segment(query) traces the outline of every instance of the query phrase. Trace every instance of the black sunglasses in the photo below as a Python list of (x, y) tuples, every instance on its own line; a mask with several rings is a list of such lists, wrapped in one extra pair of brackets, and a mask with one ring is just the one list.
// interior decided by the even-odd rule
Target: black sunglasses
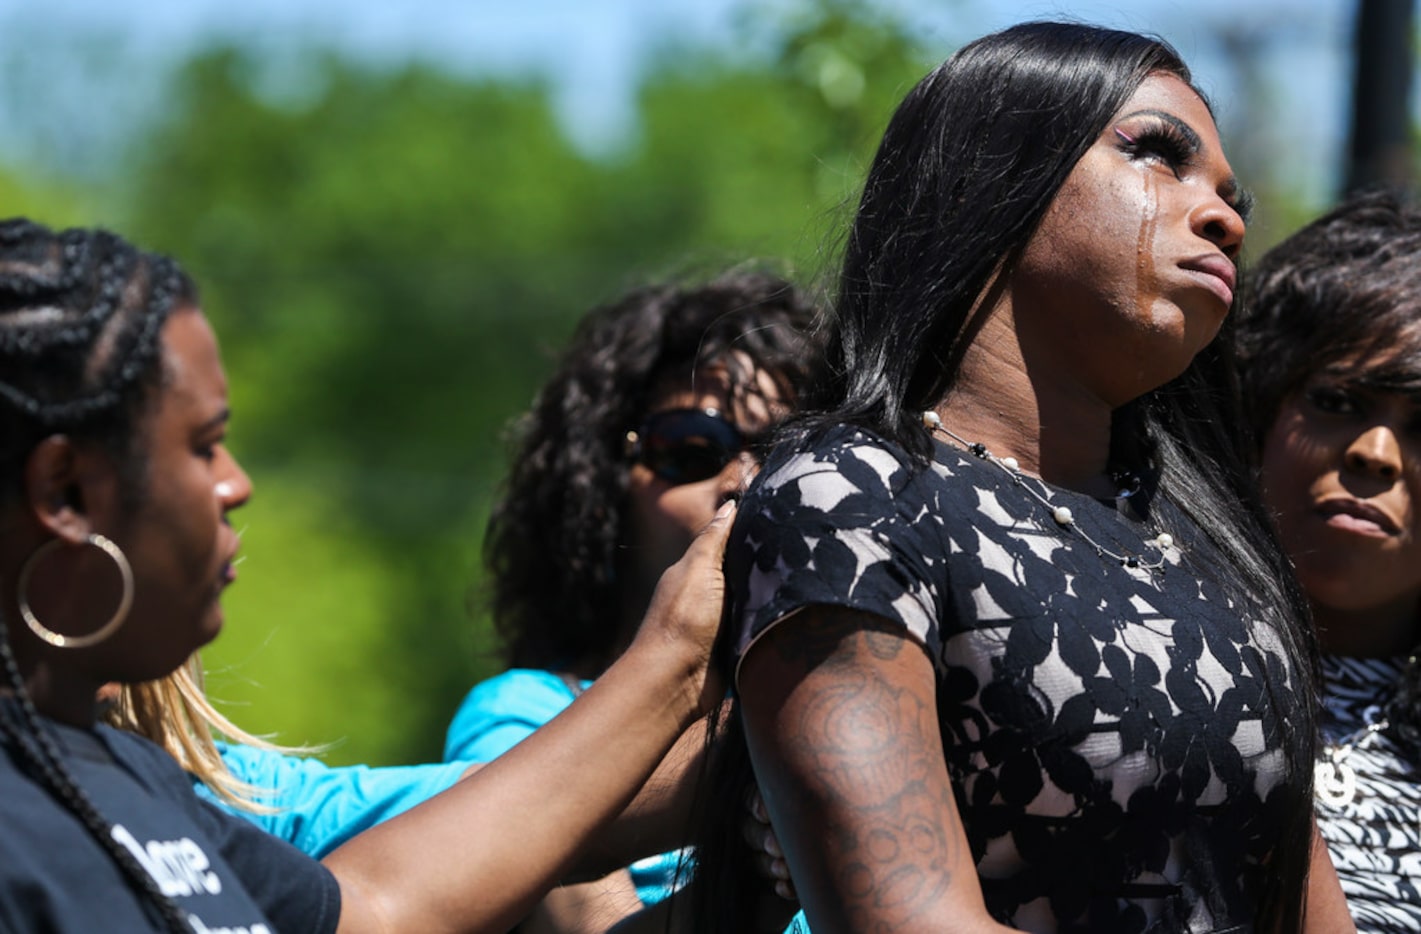
[(715, 476), (754, 442), (714, 409), (683, 408), (656, 412), (647, 417), (639, 430), (627, 432), (629, 455), (669, 483), (676, 485), (698, 482)]

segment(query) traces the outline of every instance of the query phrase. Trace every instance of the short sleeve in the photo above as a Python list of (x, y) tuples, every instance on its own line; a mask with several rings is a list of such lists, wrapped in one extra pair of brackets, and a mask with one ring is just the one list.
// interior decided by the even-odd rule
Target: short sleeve
[[(512, 669), (476, 685), (466, 697), (452, 720), (447, 732), (444, 756), (446, 762), (455, 761), (485, 762), (496, 758), (560, 713), (573, 701), (576, 694), (560, 676), (552, 672), (530, 669)], [(582, 682), (580, 686), (585, 689), (589, 682)]]
[(340, 915), (340, 894), (338, 881), (326, 867), (281, 839), (192, 795), (187, 776), (165, 752), (130, 735), (103, 729), (113, 753), (148, 782), (166, 789), (162, 795), (199, 827), (205, 839), (209, 840), (277, 931), (334, 931)]
[(944, 570), (931, 556), (941, 554), (936, 523), (922, 521), (927, 501), (922, 493), (921, 474), (904, 452), (864, 432), (840, 428), (805, 449), (773, 456), (745, 496), (728, 551), (727, 573), (732, 595), (737, 658), (774, 623), (807, 606), (838, 606), (870, 613), (903, 626), (911, 636), (935, 652)]
[(340, 914), (339, 883), (324, 865), (284, 841), (207, 803), (193, 799), (206, 812), (205, 829), (216, 842), (223, 857), (234, 870), (278, 931), (333, 931)]
[[(373, 768), (365, 766), (332, 767), (314, 758), (284, 755), (274, 751), (244, 746), (222, 745), (223, 760), (238, 779), (260, 790), (259, 802), (275, 808), (275, 813), (235, 812), (239, 816), (319, 859), (361, 832), (420, 803), (450, 787), (463, 775), (468, 763), (453, 763)], [(203, 793), (208, 800), (229, 811), (224, 804)]]

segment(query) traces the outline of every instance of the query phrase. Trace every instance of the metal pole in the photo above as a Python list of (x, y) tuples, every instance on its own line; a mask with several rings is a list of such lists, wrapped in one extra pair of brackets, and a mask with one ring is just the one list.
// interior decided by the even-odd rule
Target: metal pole
[(1410, 188), (1414, 177), (1410, 147), (1410, 95), (1414, 69), (1412, 51), (1415, 0), (1358, 0), (1354, 45), (1355, 73), (1348, 169), (1344, 194), (1376, 184)]

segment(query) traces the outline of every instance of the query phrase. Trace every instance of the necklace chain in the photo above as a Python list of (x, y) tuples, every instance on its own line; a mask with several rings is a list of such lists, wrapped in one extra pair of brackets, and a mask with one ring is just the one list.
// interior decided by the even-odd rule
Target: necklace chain
[(1060, 529), (1074, 532), (1100, 556), (1117, 562), (1123, 567), (1161, 573), (1167, 568), (1169, 552), (1177, 550), (1171, 534), (1162, 532), (1143, 542), (1144, 546), (1157, 552), (1158, 556), (1154, 561), (1145, 561), (1143, 556), (1119, 554), (1103, 546), (1093, 538), (1076, 522), (1072, 512), (1068, 507), (1054, 504), (1044, 483), (1037, 479), (1038, 490), (1027, 481), (1033, 479), (1022, 473), (1018, 463), (1013, 457), (997, 457), (980, 442), (969, 442), (943, 425), (936, 411), (928, 410), (921, 415), (924, 426), (931, 432), (939, 432), (956, 442), (974, 456), (1001, 469), (1016, 485), (1043, 506)]
[(1358, 790), (1355, 770), (1346, 761), (1355, 749), (1366, 749), (1373, 736), (1389, 727), (1389, 720), (1377, 705), (1373, 705), (1364, 712), (1365, 725), (1333, 744), (1327, 744), (1324, 748), (1324, 754), (1315, 765), (1314, 792), (1318, 798), (1335, 808), (1345, 807), (1355, 799)]

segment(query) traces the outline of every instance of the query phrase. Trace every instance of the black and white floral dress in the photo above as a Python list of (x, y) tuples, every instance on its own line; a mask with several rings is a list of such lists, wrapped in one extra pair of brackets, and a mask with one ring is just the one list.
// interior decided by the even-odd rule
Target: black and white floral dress
[[(736, 601), (739, 656), (768, 628), (803, 606), (832, 605), (852, 608), (896, 622), (927, 649), (936, 670), (938, 714), (948, 769), (991, 915), (1020, 929), (1045, 932), (1248, 931), (1262, 880), (1262, 862), (1297, 803), (1297, 789), (1285, 786), (1285, 712), (1294, 708), (1296, 681), (1272, 629), (1248, 626), (1216, 577), (1229, 571), (1204, 536), (1177, 511), (1156, 503), (1155, 516), (1180, 545), (1162, 573), (1123, 567), (1064, 529), (998, 467), (939, 443), (931, 470), (915, 470), (900, 449), (861, 430), (844, 427), (826, 433), (807, 450), (775, 452), (747, 494), (731, 545), (728, 573)], [(1120, 554), (1139, 554), (1154, 528), (1122, 514), (1116, 504), (1048, 487), (1053, 503), (1068, 506), (1091, 539)]]
[(1395, 932), (1421, 932), (1421, 778), (1417, 763), (1385, 733), (1367, 730), (1384, 720), (1382, 711), (1397, 689), (1402, 677), (1403, 659), (1323, 658), (1324, 685), (1322, 731), (1326, 745), (1322, 759), (1326, 763), (1334, 754), (1350, 773), (1350, 781), (1340, 781), (1340, 773), (1325, 766), (1320, 770), (1316, 790), (1318, 824), (1330, 852), (1359, 934), (1391, 934)]

